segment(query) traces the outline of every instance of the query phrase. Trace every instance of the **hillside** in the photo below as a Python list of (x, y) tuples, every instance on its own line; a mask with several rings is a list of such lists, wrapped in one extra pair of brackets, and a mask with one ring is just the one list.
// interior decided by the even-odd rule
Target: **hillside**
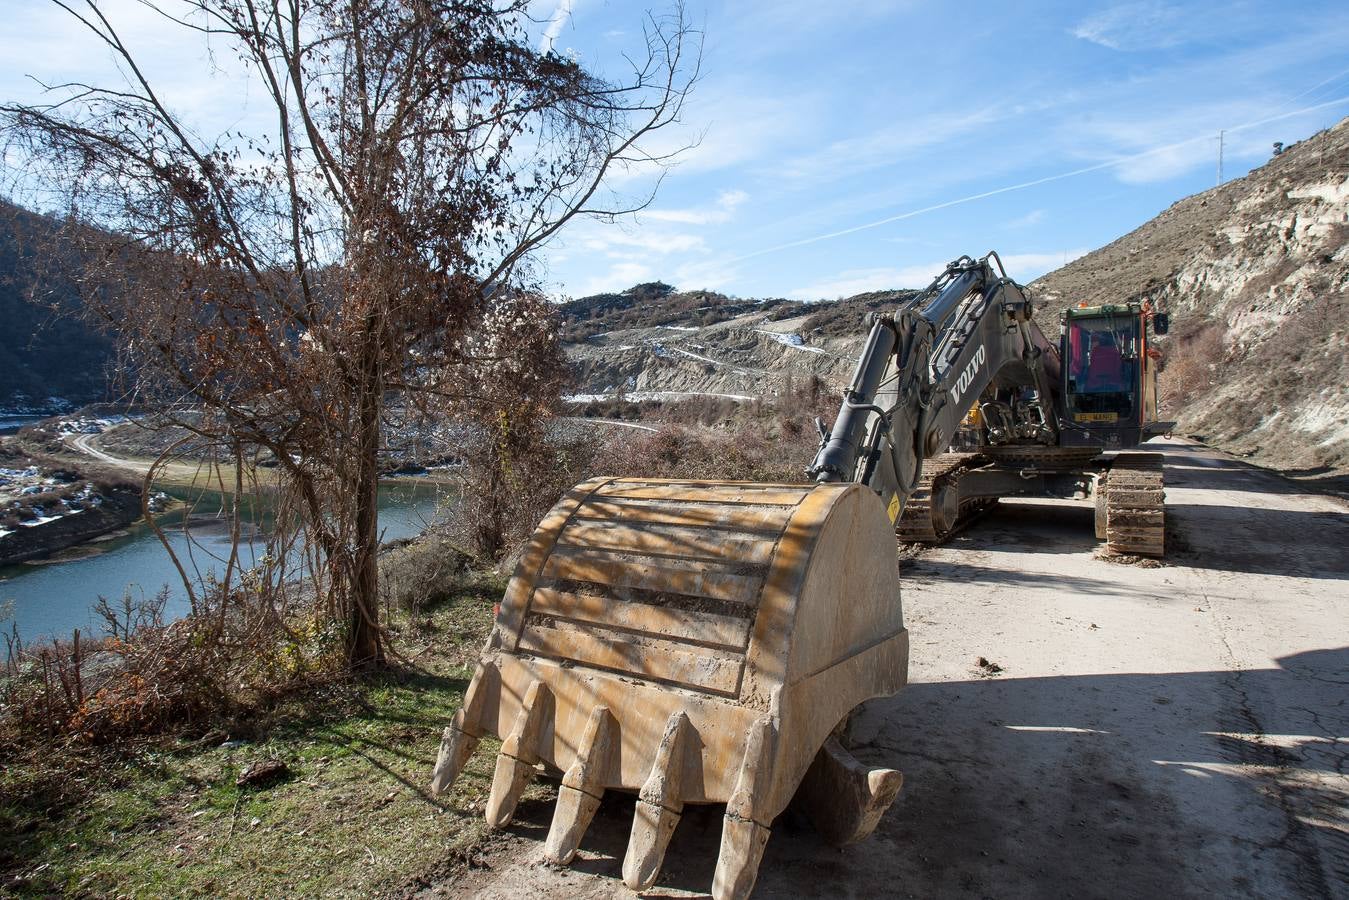
[[(1162, 381), (1169, 414), (1178, 418), (1178, 430), (1276, 468), (1313, 472), (1349, 469), (1349, 356), (1346, 352), (1349, 304), (1349, 125), (1348, 121), (1293, 146), (1247, 176), (1180, 201), (1134, 231), (1033, 283), (1040, 325), (1052, 339), (1058, 334), (1057, 312), (1069, 304), (1145, 299), (1172, 314), (1172, 334), (1160, 342), (1168, 355)], [(910, 291), (875, 292), (837, 302), (745, 301), (703, 291), (681, 293), (659, 282), (576, 301), (563, 306), (564, 335), (583, 395), (637, 394), (638, 399), (697, 394), (766, 398), (779, 394), (787, 378), (815, 376), (840, 389), (850, 376), (865, 333), (862, 319), (867, 311), (890, 307)]]
[(1181, 431), (1280, 469), (1349, 468), (1349, 166), (1349, 119), (1288, 149), (1249, 175), (1180, 201), (1134, 231), (1033, 283), (1049, 322), (1063, 305), (1143, 298), (1171, 313), (1173, 333), (1169, 339), (1165, 386)]
[(707, 291), (677, 292), (665, 284), (639, 285), (622, 293), (583, 298), (564, 305), (561, 310), (566, 351), (577, 375), (577, 394), (586, 397), (625, 395), (639, 399), (678, 399), (697, 395), (743, 400), (774, 397), (788, 389), (793, 379), (820, 378), (832, 389), (841, 389), (852, 373), (865, 329), (865, 314), (893, 306), (912, 291), (871, 292), (841, 301), (815, 304), (784, 300), (740, 300)]
[(75, 404), (106, 399), (107, 367), (112, 355), (111, 342), (76, 316), (74, 287), (58, 277), (50, 277), (52, 257), (61, 252), (53, 240), (58, 225), (47, 218), (0, 200), (0, 320), (5, 326), (0, 345), (0, 409), (24, 408), (52, 409), (49, 398), (60, 398)]

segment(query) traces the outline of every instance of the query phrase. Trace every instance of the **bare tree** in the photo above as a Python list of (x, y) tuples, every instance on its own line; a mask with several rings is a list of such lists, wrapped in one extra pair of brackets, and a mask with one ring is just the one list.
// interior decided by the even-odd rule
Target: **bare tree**
[(471, 551), (484, 559), (498, 559), (510, 545), (520, 543), (552, 504), (577, 478), (576, 466), (563, 458), (572, 443), (558, 435), (545, 435), (544, 423), (553, 415), (562, 391), (571, 378), (558, 338), (559, 322), (555, 312), (538, 294), (518, 293), (492, 310), (487, 326), (474, 336), (473, 356), (478, 359), (503, 361), (468, 367), (465, 380), (473, 400), (463, 405), (459, 418), (470, 425), (466, 464), (461, 468), (463, 489), (456, 516)]
[[(231, 134), (205, 141), (168, 108), (110, 19), (94, 1), (53, 0), (107, 45), (126, 77), (125, 86), (56, 85), (48, 105), (1, 104), (12, 192), (56, 191), (89, 265), (83, 279), (85, 302), (115, 329), (148, 399), (201, 413), (182, 421), (244, 466), (246, 453), (269, 453), (280, 465), (288, 508), (299, 518), (322, 608), (341, 623), (351, 664), (379, 663), (384, 654), (377, 614), (377, 488), (383, 421), (393, 403), (474, 403), (494, 364), (521, 365), (516, 347), (472, 338), (494, 329), (494, 311), (513, 302), (529, 279), (530, 255), (575, 216), (619, 214), (644, 207), (650, 194), (627, 201), (603, 187), (615, 167), (663, 161), (642, 148), (644, 140), (675, 122), (697, 69), (696, 40), (681, 12), (647, 19), (645, 54), (621, 83), (591, 75), (572, 60), (528, 45), (526, 0), (167, 0), (152, 7), (184, 29), (229, 47), (264, 87), (274, 116), (266, 133)], [(223, 575), (227, 593), (235, 559)]]

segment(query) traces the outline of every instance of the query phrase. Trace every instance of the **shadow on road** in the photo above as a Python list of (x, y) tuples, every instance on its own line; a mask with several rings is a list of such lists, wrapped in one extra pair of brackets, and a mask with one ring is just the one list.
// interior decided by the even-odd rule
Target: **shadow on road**
[[(1289, 501), (1271, 501), (1259, 494), (1306, 494), (1274, 474), (1238, 461), (1170, 450), (1166, 461), (1168, 533), (1167, 564), (1234, 572), (1310, 578), (1349, 579), (1349, 513), (1340, 510), (1289, 508)], [(1027, 501), (1008, 498), (990, 509), (946, 545), (953, 550), (1042, 554), (1092, 554), (1098, 550), (1092, 504), (1079, 501)], [(943, 578), (996, 581), (1041, 580), (1045, 576), (1018, 572), (987, 564), (951, 564), (939, 563)], [(1080, 579), (1082, 589), (1108, 593), (1130, 593), (1101, 582)], [(1192, 502), (1197, 496), (1176, 488), (1222, 491), (1213, 503)], [(1205, 466), (1173, 465), (1174, 458), (1203, 459)], [(1231, 496), (1242, 493), (1254, 494), (1248, 503)], [(921, 561), (913, 572), (924, 572)]]
[(1192, 444), (1154, 441), (1147, 444), (1144, 450), (1165, 453), (1166, 481), (1168, 485), (1205, 489), (1283, 495), (1315, 493), (1315, 487), (1294, 482), (1271, 470)]
[[(755, 897), (974, 896), (1335, 896), (1335, 886), (1349, 883), (1349, 813), (1344, 805), (1345, 721), (1343, 707), (1349, 647), (1298, 654), (1267, 670), (988, 679), (911, 685), (894, 698), (870, 704), (853, 724), (855, 751), (865, 762), (902, 769), (907, 781), (898, 801), (869, 840), (843, 849), (823, 845), (802, 813), (790, 808), (774, 825)], [(676, 831), (657, 886), (642, 896), (706, 891), (712, 880), (721, 835), (723, 806), (688, 806)], [(618, 880), (633, 815), (634, 797), (608, 792), (572, 869)], [(552, 815), (552, 802), (523, 803), (512, 831), (542, 844)]]

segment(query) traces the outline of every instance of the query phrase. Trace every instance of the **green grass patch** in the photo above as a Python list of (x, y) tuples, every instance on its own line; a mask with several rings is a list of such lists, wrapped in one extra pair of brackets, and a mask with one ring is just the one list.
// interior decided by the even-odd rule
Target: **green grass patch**
[[(352, 684), (333, 686), (293, 700), (246, 741), (216, 732), (195, 740), (182, 738), (105, 751), (75, 750), (8, 756), (0, 773), (0, 892), (7, 894), (66, 894), (110, 896), (365, 896), (395, 892), (447, 873), (471, 855), (486, 833), (480, 810), (489, 790), (496, 747), (486, 740), (448, 796), (433, 799), (427, 789), (442, 730), (461, 703), (502, 586), (498, 580), (480, 578), (395, 632), (394, 646), (408, 662), (400, 668)], [(238, 787), (235, 780), (250, 763), (275, 758), (285, 762), (288, 773), (264, 785)]]

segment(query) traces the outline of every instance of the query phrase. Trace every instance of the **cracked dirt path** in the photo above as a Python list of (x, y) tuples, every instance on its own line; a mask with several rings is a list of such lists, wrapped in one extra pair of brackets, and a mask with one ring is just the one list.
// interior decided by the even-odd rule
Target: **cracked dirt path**
[[(872, 704), (854, 724), (859, 757), (905, 771), (904, 791), (871, 840), (842, 850), (823, 846), (791, 810), (775, 824), (756, 891), (757, 897), (1038, 897), (1349, 896), (1349, 503), (1303, 492), (1272, 474), (1179, 440), (1157, 446), (1167, 454), (1167, 499), (1177, 534), (1167, 565), (1144, 569), (1095, 559), (1090, 503), (1008, 502), (904, 573), (904, 602), (912, 639), (911, 684), (898, 697)], [(607, 798), (572, 870), (551, 871), (537, 862), (552, 804), (532, 802), (479, 868), (429, 892), (480, 897), (631, 897), (618, 879), (632, 808), (631, 798)], [(720, 808), (686, 810), (653, 896), (699, 894), (711, 884), (721, 820)], [(982, 677), (975, 661), (982, 656), (1004, 668), (996, 677)]]

